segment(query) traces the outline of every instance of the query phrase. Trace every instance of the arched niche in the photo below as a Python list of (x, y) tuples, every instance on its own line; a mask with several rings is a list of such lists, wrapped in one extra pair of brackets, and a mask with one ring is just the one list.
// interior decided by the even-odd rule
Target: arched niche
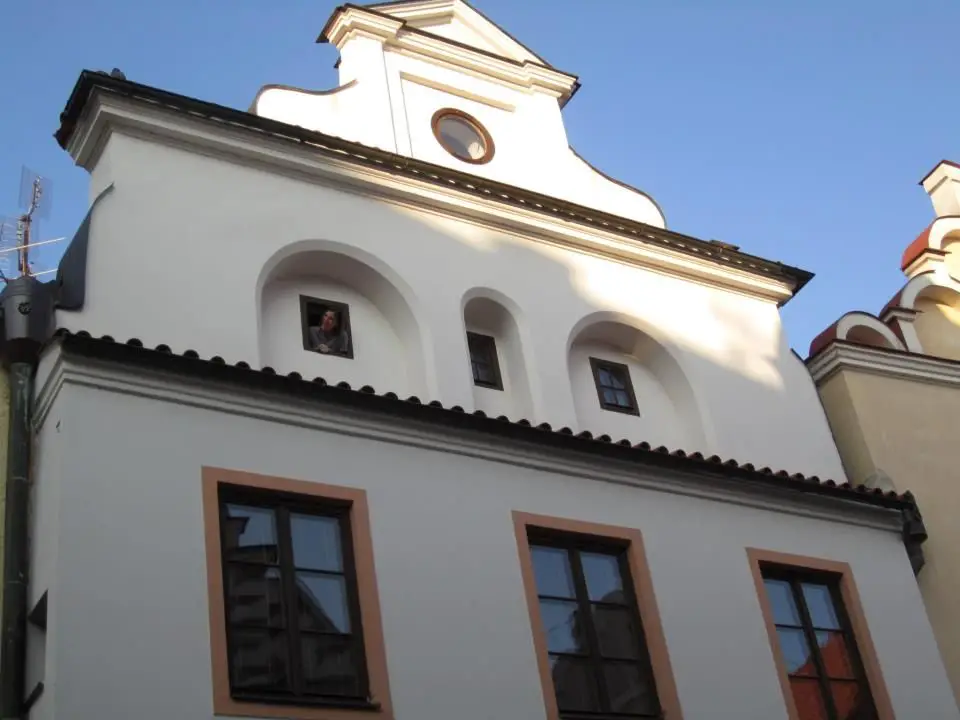
[(478, 288), (467, 292), (462, 301), (463, 322), (465, 333), (474, 333), (493, 338), (502, 389), (495, 389), (474, 384), (472, 371), (468, 363), (467, 368), (472, 386), (475, 408), (493, 416), (505, 415), (514, 420), (524, 418), (530, 419), (533, 414), (532, 392), (528, 370), (529, 363), (528, 348), (518, 317), (522, 317), (516, 304), (502, 294), (492, 290)]
[(900, 338), (895, 334), (891, 328), (875, 316), (864, 312), (855, 311), (845, 314), (838, 322), (836, 328), (836, 335), (838, 339), (869, 346), (890, 349), (903, 350), (904, 346)]
[(918, 292), (913, 307), (918, 313), (914, 320), (913, 325), (924, 354), (960, 361), (960, 292), (957, 288), (940, 285), (929, 285)]
[[(281, 250), (265, 264), (258, 281), (258, 327), (261, 366), (271, 366), (279, 372), (297, 371), (306, 377), (320, 376), (332, 382), (346, 381), (354, 387), (371, 385), (379, 392), (393, 391), (402, 397), (413, 395), (429, 398), (432, 390), (423, 330), (418, 319), (416, 299), (412, 292), (394, 272), (372, 255), (352, 246), (326, 241), (301, 241)], [(349, 319), (350, 357), (315, 352), (305, 348), (301, 312), (305, 297), (344, 305)]]
[[(667, 346), (639, 328), (633, 319), (610, 313), (597, 313), (581, 320), (572, 330), (568, 348), (568, 371), (580, 429), (609, 435), (615, 440), (622, 438), (675, 448), (705, 450), (708, 446), (705, 429), (705, 415), (684, 370)], [(639, 414), (627, 414), (603, 409), (600, 404), (591, 358), (625, 365), (628, 369)]]

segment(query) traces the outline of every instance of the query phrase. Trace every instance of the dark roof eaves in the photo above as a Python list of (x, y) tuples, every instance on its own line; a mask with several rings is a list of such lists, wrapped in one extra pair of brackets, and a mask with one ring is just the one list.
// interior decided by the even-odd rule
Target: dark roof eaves
[(673, 250), (695, 257), (706, 258), (724, 265), (792, 281), (794, 295), (814, 277), (812, 272), (736, 250), (724, 250), (704, 240), (607, 213), (539, 193), (364, 145), (242, 111), (91, 71), (83, 71), (68, 100), (55, 136), (61, 147), (65, 149), (93, 89), (99, 88), (133, 98), (140, 98), (177, 110), (208, 118), (214, 117), (292, 142), (310, 142), (312, 150), (383, 170), (415, 175), (419, 180), (449, 187), (452, 181), (471, 185), (473, 189), (456, 185), (462, 191), (552, 216), (558, 213), (535, 205), (552, 205), (575, 221), (607, 231), (639, 236), (641, 241), (652, 240)]
[(122, 343), (108, 336), (95, 338), (87, 333), (61, 330), (57, 333), (64, 353), (129, 364), (295, 396), (301, 400), (314, 400), (483, 434), (652, 467), (684, 472), (694, 472), (762, 486), (829, 497), (899, 511), (916, 508), (911, 495), (859, 486), (763, 468), (713, 456), (708, 458), (697, 452), (671, 451), (664, 447), (654, 448), (647, 443), (634, 444), (627, 440), (614, 441), (606, 434), (595, 437), (589, 432), (575, 433), (568, 428), (553, 429), (547, 422), (535, 425), (526, 420), (512, 421), (503, 416), (493, 418), (481, 412), (468, 413), (458, 406), (447, 408), (435, 401), (426, 403), (415, 397), (403, 399), (390, 392), (380, 395), (369, 385), (355, 390), (346, 383), (331, 385), (321, 378), (307, 380), (297, 373), (282, 375), (270, 368), (256, 369), (243, 362), (231, 365), (219, 357), (204, 359), (190, 349), (179, 355), (163, 344), (151, 350), (135, 339)]

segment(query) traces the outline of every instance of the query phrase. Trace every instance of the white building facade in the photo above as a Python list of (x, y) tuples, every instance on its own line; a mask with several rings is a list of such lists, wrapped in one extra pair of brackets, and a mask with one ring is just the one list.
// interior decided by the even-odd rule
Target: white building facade
[(81, 306), (56, 313), (61, 335), (43, 351), (37, 378), (29, 603), (46, 602), (44, 627), (30, 627), (27, 685), (44, 687), (31, 709), (33, 719), (273, 717), (320, 719), (642, 718), (958, 718), (914, 576), (920, 526), (911, 497), (846, 487), (840, 460), (809, 374), (785, 342), (778, 310), (811, 276), (803, 271), (670, 231), (655, 201), (591, 168), (567, 143), (561, 110), (579, 85), (460, 0), (418, 1), (336, 9), (322, 35), (340, 50), (341, 87), (323, 93), (269, 85), (243, 113), (99, 73), (83, 73), (65, 109), (57, 139), (90, 174), (93, 209), (81, 240), (87, 252)]

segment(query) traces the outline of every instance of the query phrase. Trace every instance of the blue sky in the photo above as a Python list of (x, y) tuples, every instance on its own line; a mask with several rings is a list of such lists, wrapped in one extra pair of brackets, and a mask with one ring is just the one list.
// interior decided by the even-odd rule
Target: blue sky
[[(917, 181), (942, 158), (960, 160), (960, 93), (955, 92), (956, 63), (943, 32), (960, 25), (960, 4), (953, 0), (805, 0), (475, 0), (474, 5), (554, 65), (580, 76), (583, 87), (564, 112), (570, 141), (596, 167), (650, 193), (664, 209), (670, 228), (705, 239), (715, 238), (740, 245), (745, 251), (812, 270), (818, 277), (783, 310), (789, 342), (804, 356), (811, 337), (848, 309), (878, 310), (904, 281), (898, 265), (903, 248), (934, 218), (931, 204)], [(0, 80), (5, 102), (0, 117), (0, 214), (16, 213), (21, 164), (53, 179), (53, 212), (40, 231), (44, 238), (71, 234), (87, 209), (86, 176), (52, 140), (60, 113), (80, 70), (120, 68), (134, 81), (245, 110), (260, 85), (275, 82), (316, 89), (336, 86), (335, 49), (313, 43), (336, 0), (170, 0), (143, 2), (112, 0), (3, 0)]]

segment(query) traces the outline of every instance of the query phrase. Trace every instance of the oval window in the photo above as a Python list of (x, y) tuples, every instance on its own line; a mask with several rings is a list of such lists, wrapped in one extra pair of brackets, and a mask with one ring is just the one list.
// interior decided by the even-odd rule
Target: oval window
[(443, 148), (457, 158), (469, 163), (480, 164), (488, 162), (492, 159), (494, 148), (492, 138), (484, 127), (474, 118), (459, 110), (443, 109), (434, 114), (432, 123), (434, 135)]

